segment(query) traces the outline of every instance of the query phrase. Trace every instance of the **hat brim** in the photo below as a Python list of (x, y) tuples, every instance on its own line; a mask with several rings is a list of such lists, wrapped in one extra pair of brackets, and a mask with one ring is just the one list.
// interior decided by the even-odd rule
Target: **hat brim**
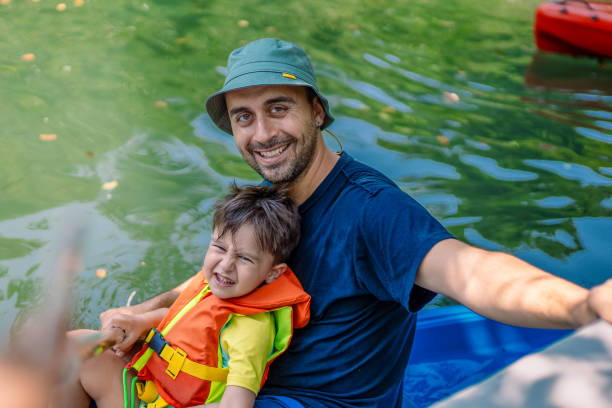
[(206, 108), (209, 115), (215, 124), (222, 130), (231, 135), (233, 134), (225, 100), (225, 93), (232, 91), (257, 86), (276, 85), (299, 86), (307, 87), (312, 89), (320, 100), (325, 110), (326, 116), (320, 129), (323, 129), (330, 125), (334, 119), (329, 110), (329, 104), (326, 98), (322, 96), (318, 90), (310, 84), (296, 77), (295, 79), (285, 76), (284, 77), (282, 72), (274, 71), (256, 71), (243, 74), (233, 79), (228, 83), (218, 92), (210, 96), (206, 102)]

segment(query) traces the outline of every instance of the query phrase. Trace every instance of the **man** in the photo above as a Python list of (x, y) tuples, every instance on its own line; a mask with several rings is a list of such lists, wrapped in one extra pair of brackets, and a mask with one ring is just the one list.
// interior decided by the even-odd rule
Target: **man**
[[(346, 153), (336, 155), (324, 145), (321, 131), (333, 121), (327, 101), (318, 91), (313, 70), (305, 53), (297, 45), (273, 39), (262, 39), (246, 45), (230, 54), (226, 79), (223, 89), (209, 98), (206, 105), (210, 117), (220, 128), (233, 136), (243, 158), (271, 184), (286, 184), (302, 215), (302, 238), (289, 263), (312, 298), (310, 325), (297, 333), (287, 353), (275, 363), (255, 407), (400, 407), (402, 398), (402, 378), (412, 344), (417, 313), (436, 293), (441, 293), (488, 317), (512, 324), (542, 327), (574, 328), (600, 317), (612, 322), (612, 280), (590, 291), (542, 271), (510, 255), (477, 249), (456, 240), (422, 207), (380, 173), (354, 160)], [(171, 304), (184, 285), (134, 307), (109, 310), (101, 315), (103, 326), (109, 325), (116, 312), (141, 313), (151, 308)]]

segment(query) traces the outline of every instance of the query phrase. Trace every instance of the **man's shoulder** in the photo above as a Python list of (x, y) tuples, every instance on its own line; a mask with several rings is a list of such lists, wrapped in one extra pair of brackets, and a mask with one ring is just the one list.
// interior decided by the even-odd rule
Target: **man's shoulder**
[(349, 159), (343, 168), (342, 171), (348, 182), (359, 190), (361, 190), (371, 196), (373, 196), (384, 190), (390, 189), (399, 191), (399, 187), (390, 179), (382, 173), (374, 168), (357, 160), (352, 158), (349, 155)]

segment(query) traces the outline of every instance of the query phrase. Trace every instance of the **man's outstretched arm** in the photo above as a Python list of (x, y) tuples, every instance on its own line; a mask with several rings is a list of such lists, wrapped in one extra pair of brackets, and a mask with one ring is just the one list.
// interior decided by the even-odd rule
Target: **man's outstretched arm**
[(555, 328), (575, 328), (588, 323), (600, 317), (612, 322), (612, 279), (589, 290), (537, 268), (509, 254), (488, 251), (473, 247), (454, 239), (448, 239), (440, 242), (433, 247), (424, 258), (417, 274), (416, 283), (420, 286), (445, 295), (459, 302), (481, 315), (509, 324), (530, 327)]
[(100, 314), (101, 329), (106, 329), (113, 316), (119, 314), (138, 315), (158, 309), (170, 307), (172, 304), (189, 284), (195, 276), (195, 275), (190, 278), (176, 287), (168, 291), (158, 295), (137, 305), (114, 308), (106, 310)]

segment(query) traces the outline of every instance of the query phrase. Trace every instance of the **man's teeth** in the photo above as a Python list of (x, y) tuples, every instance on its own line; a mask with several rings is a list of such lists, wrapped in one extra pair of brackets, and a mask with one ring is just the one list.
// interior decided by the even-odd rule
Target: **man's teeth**
[(266, 158), (270, 158), (275, 157), (279, 155), (285, 150), (287, 146), (282, 146), (278, 148), (270, 151), (260, 151), (259, 153), (262, 157)]

